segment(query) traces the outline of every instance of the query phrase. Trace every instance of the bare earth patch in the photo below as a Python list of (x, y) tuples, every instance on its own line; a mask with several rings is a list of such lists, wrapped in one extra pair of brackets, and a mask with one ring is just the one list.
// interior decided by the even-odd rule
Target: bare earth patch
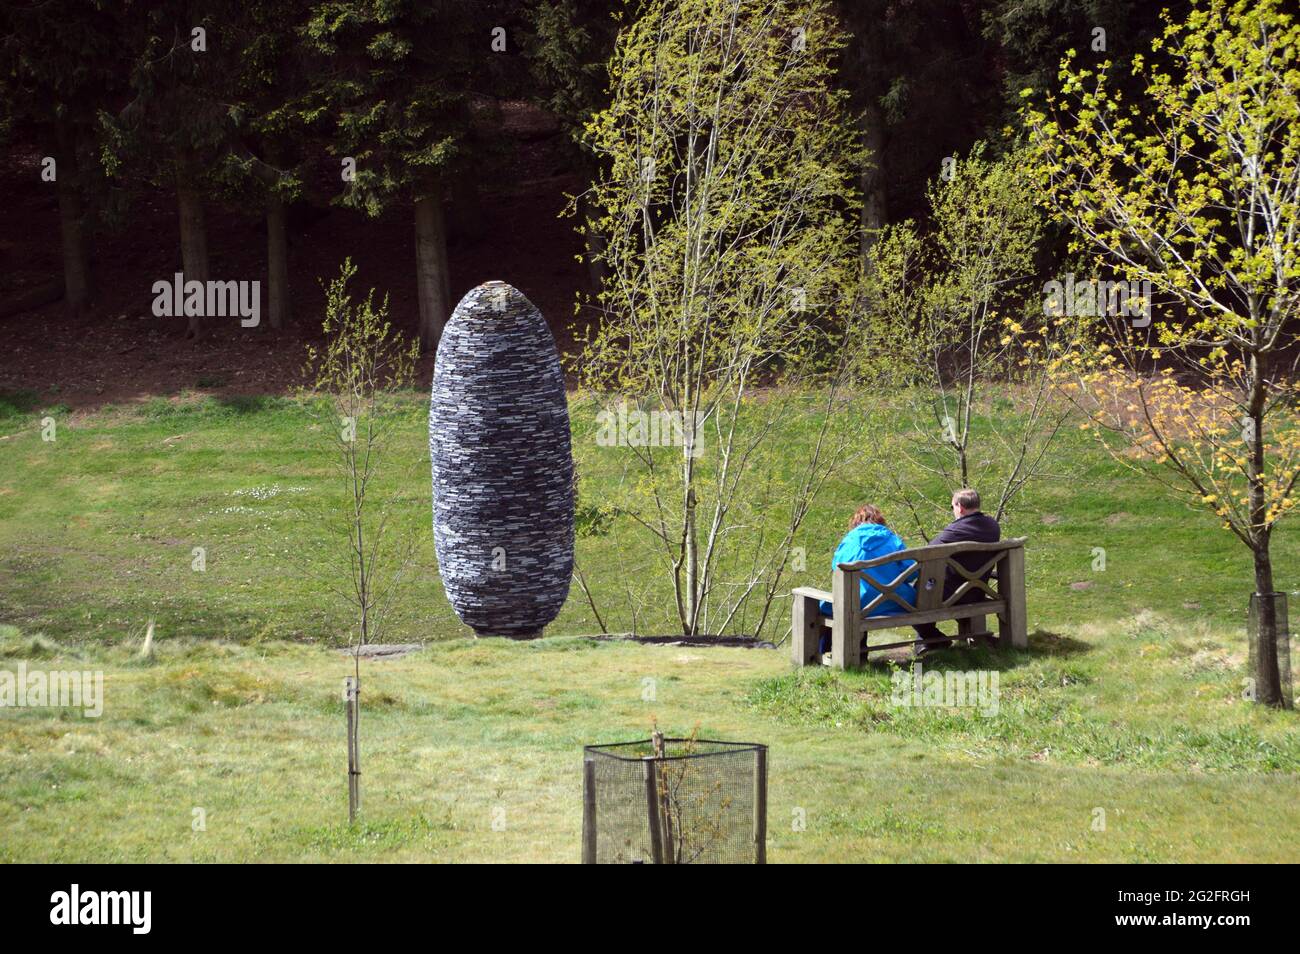
[(341, 655), (350, 656), (356, 654), (362, 658), (376, 660), (387, 660), (398, 659), (423, 649), (423, 644), (371, 644), (360, 647), (358, 651), (351, 648), (337, 650)]
[(776, 645), (770, 641), (760, 640), (752, 636), (702, 636), (696, 637), (674, 636), (644, 636), (632, 634), (607, 635), (589, 637), (598, 641), (629, 641), (647, 645), (706, 648), (711, 647), (762, 649), (777, 649)]

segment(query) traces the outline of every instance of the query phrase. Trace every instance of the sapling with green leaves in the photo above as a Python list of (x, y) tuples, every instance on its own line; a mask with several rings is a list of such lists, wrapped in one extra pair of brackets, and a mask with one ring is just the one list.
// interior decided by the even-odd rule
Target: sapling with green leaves
[[(1001, 521), (1028, 484), (1045, 473), (1051, 445), (1065, 420), (1068, 404), (1058, 398), (1041, 356), (1055, 335), (1052, 326), (1042, 320), (1033, 267), (1044, 221), (1033, 178), (1026, 173), (1023, 148), (995, 158), (981, 142), (927, 187), (931, 226), (923, 231), (909, 221), (887, 227), (869, 253), (868, 288), (869, 332), (858, 337), (865, 343), (863, 381), (894, 393), (921, 394), (932, 411), (889, 440), (895, 467), (889, 471), (890, 497), (908, 509), (919, 531), (928, 538), (938, 522), (946, 522), (952, 488), (979, 487), (991, 514)], [(926, 486), (944, 487), (938, 497), (926, 497)], [(881, 351), (897, 357), (891, 365), (881, 366)]]
[[(846, 41), (826, 2), (786, 0), (654, 0), (620, 35), (610, 69), (612, 104), (588, 124), (586, 142), (598, 158), (603, 175), (582, 199), (599, 212), (591, 226), (608, 240), (599, 255), (607, 275), (598, 298), (601, 317), (576, 365), (585, 386), (638, 414), (668, 415), (678, 429), (670, 441), (622, 439), (636, 473), (627, 480), (628, 499), (617, 502), (654, 540), (671, 588), (682, 633), (727, 632), (735, 624), (762, 629), (790, 564), (792, 545), (815, 496), (833, 470), (851, 456), (839, 390), (848, 299), (858, 270), (854, 225), (859, 150), (843, 92), (835, 88), (834, 62)], [(811, 420), (808, 446), (770, 477), (755, 466), (783, 421), (806, 412)], [(765, 517), (780, 512), (781, 527), (765, 534)]]
[[(389, 322), (387, 296), (376, 305), (372, 288), (363, 300), (355, 301), (347, 288), (357, 269), (348, 258), (326, 289), (326, 308), (322, 328), (326, 341), (322, 347), (309, 346), (307, 370), (312, 391), (307, 404), (322, 415), (320, 430), (342, 494), (342, 501), (329, 507), (325, 524), (335, 533), (326, 586), (350, 607), (356, 626), (351, 639), (353, 663), (352, 704), (360, 692), (359, 670), (362, 647), (379, 640), (395, 610), (415, 554), (415, 535), (409, 528), (415, 524), (394, 519), (402, 499), (378, 491), (378, 474), (390, 464), (390, 443), (400, 418), (395, 392), (411, 380), (419, 346), (417, 341), (408, 342)], [(358, 705), (349, 705), (350, 822), (355, 820), (358, 797), (355, 778), (359, 773), (356, 749)]]
[(694, 756), (698, 754), (700, 726), (696, 724), (686, 739), (676, 740), (676, 751), (669, 757), (665, 738), (656, 720), (652, 726), (651, 755), (657, 762), (656, 780), (658, 789), (655, 803), (658, 811), (662, 862), (668, 864), (688, 864), (696, 862), (724, 840), (728, 812), (732, 807), (732, 797), (724, 791), (722, 778), (709, 773)]

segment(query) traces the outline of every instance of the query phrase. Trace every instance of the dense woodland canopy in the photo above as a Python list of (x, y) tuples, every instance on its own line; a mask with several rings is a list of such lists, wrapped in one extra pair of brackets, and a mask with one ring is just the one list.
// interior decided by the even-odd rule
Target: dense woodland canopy
[[(609, 101), (607, 68), (619, 27), (637, 17), (636, 0), (483, 0), (479, 2), (144, 2), (96, 0), (13, 0), (0, 13), (0, 145), (7, 157), (5, 216), (0, 235), (0, 313), (19, 328), (20, 349), (37, 342), (88, 341), (108, 332), (127, 350), (138, 335), (199, 339), (211, 353), (248, 334), (235, 322), (152, 318), (150, 285), (181, 270), (187, 278), (261, 281), (261, 331), (312, 335), (320, 320), (320, 282), (349, 253), (361, 264), (361, 279), (392, 294), (394, 317), (431, 351), (449, 310), (464, 291), (489, 277), (513, 280), (540, 304), (565, 346), (576, 293), (594, 290), (601, 272), (575, 227), (587, 213), (580, 199), (576, 218), (556, 218), (599, 175), (598, 160), (581, 142), (584, 124)], [(834, 6), (851, 40), (833, 66), (850, 99), (868, 156), (859, 178), (863, 251), (884, 224), (926, 214), (925, 190), (947, 157), (963, 155), (980, 139), (1007, 147), (1021, 88), (1050, 86), (1067, 49), (1088, 61), (1123, 64), (1160, 32), (1159, 5), (1137, 0), (839, 0)]]

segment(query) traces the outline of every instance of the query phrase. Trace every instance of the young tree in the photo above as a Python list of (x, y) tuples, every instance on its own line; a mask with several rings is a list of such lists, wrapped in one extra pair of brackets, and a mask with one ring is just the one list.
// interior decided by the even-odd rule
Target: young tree
[(1153, 473), (1170, 491), (1211, 512), (1251, 553), (1260, 612), (1253, 678), (1258, 702), (1282, 705), (1271, 538), (1278, 521), (1294, 510), (1300, 467), (1300, 381), (1296, 378), (1300, 323), (1300, 27), (1277, 0), (1206, 0), (1182, 22), (1169, 22), (1150, 59), (1138, 58), (1133, 67), (1145, 80), (1145, 95), (1132, 104), (1114, 94), (1108, 73), (1063, 64), (1061, 92), (1024, 111), (1051, 206), (1098, 262), (1137, 282), (1143, 298), (1167, 303), (1157, 321), (1109, 316), (1080, 321), (1077, 345), (1061, 359), (1098, 428), (1160, 465)]
[[(324, 520), (338, 544), (327, 587), (350, 607), (356, 623), (353, 642), (353, 701), (360, 695), (359, 663), (362, 647), (380, 638), (393, 615), (414, 556), (414, 535), (393, 518), (398, 501), (380, 494), (376, 487), (398, 417), (393, 404), (394, 392), (410, 381), (418, 353), (418, 342), (407, 345), (389, 323), (387, 297), (376, 308), (373, 288), (359, 304), (354, 302), (346, 287), (357, 271), (349, 258), (326, 290), (326, 312), (322, 327), (326, 340), (323, 350), (308, 347), (308, 369), (312, 390), (308, 405), (322, 412), (320, 429), (343, 492), (343, 502), (329, 512)], [(350, 766), (359, 774), (356, 751), (356, 720), (350, 724)], [(350, 784), (350, 818), (355, 818), (357, 794)]]
[[(1054, 335), (1040, 319), (1029, 332), (1025, 327), (1041, 304), (1032, 286), (1042, 221), (1035, 182), (1024, 170), (1025, 155), (1013, 149), (1000, 159), (989, 159), (981, 142), (955, 163), (949, 175), (932, 181), (927, 191), (932, 228), (919, 234), (910, 222), (890, 227), (870, 254), (872, 342), (899, 355), (894, 379), (873, 368), (868, 380), (920, 388), (933, 411), (891, 444), (900, 466), (889, 471), (894, 498), (907, 507), (922, 535), (930, 537), (934, 518), (946, 518), (952, 488), (970, 486), (980, 487), (989, 511), (1002, 520), (1015, 498), (1043, 470), (1049, 448), (1065, 418), (1068, 404), (1058, 400), (1040, 352)], [(944, 488), (939, 500), (925, 497), (924, 477), (939, 477)]]
[[(620, 37), (611, 70), (612, 104), (589, 124), (588, 140), (608, 172), (590, 191), (608, 242), (602, 256), (609, 274), (599, 299), (603, 314), (577, 366), (585, 383), (599, 393), (627, 395), (671, 416), (681, 431), (669, 449), (627, 440), (639, 464), (644, 506), (635, 515), (656, 542), (671, 578), (678, 621), (683, 633), (724, 632), (755, 597), (760, 630), (790, 559), (791, 544), (818, 489), (844, 457), (834, 378), (827, 366), (842, 353), (846, 290), (856, 274), (854, 179), (858, 156), (843, 93), (833, 88), (833, 62), (845, 39), (822, 0), (654, 0)], [(801, 456), (764, 475), (758, 461), (796, 412), (807, 413), (800, 387), (830, 378), (828, 396)], [(790, 479), (772, 492), (776, 472)], [(764, 536), (774, 519), (781, 529)]]

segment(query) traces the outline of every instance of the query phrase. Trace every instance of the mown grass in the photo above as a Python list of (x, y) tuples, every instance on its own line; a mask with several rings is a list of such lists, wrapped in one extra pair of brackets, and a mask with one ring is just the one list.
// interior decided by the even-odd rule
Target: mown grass
[[(323, 532), (300, 501), (324, 495), (330, 476), (301, 407), (285, 399), (159, 401), (78, 418), (56, 408), (57, 441), (41, 441), (38, 420), (51, 411), (21, 397), (0, 411), (0, 602), (0, 665), (103, 671), (106, 709), (99, 720), (61, 709), (0, 709), (0, 860), (576, 860), (580, 819), (578, 758), (582, 744), (644, 737), (655, 719), (666, 730), (771, 744), (770, 860), (1293, 861), (1300, 857), (1300, 753), (1294, 713), (1267, 711), (1241, 700), (1248, 562), (1230, 538), (1107, 460), (1075, 432), (1062, 439), (1055, 468), (1072, 476), (1039, 487), (1007, 529), (1029, 535), (1030, 651), (951, 650), (924, 664), (935, 669), (997, 671), (999, 713), (892, 706), (890, 670), (790, 672), (784, 650), (694, 649), (592, 641), (593, 616), (577, 588), (546, 639), (527, 644), (470, 640), (443, 597), (426, 533), (408, 615), (390, 637), (428, 644), (405, 659), (363, 663), (364, 824), (347, 827), (341, 687), (351, 662), (331, 649), (346, 639), (347, 620), (297, 560), (297, 551)], [(623, 577), (655, 560), (628, 517), (612, 514), (603, 534), (579, 540), (579, 558), (616, 628), (625, 628)], [(394, 452), (405, 469), (384, 486), (402, 502), (404, 520), (428, 526), (422, 401), (412, 395)], [(823, 567), (849, 509), (874, 489), (848, 476), (832, 486), (801, 537), (811, 566), (793, 582), (826, 585)], [(587, 504), (614, 495), (625, 469), (616, 449), (595, 446), (589, 406), (575, 403), (575, 445)], [(641, 631), (671, 632), (665, 589), (641, 568)], [(1294, 588), (1298, 539), (1286, 528), (1276, 538), (1279, 579)], [(147, 619), (158, 621), (155, 656), (137, 654)], [(191, 570), (193, 546), (207, 548), (207, 572)], [(1092, 572), (1094, 546), (1107, 549), (1106, 571)]]
[[(1000, 665), (1004, 688), (1000, 713), (989, 720), (958, 711), (889, 709), (887, 672), (789, 674), (783, 654), (759, 650), (650, 647), (561, 636), (534, 643), (445, 641), (402, 659), (363, 664), (363, 825), (347, 828), (340, 687), (349, 660), (324, 648), (277, 641), (260, 646), (164, 640), (151, 661), (119, 649), (56, 648), (41, 663), (48, 668), (102, 668), (106, 679), (104, 716), (96, 720), (63, 710), (9, 709), (0, 719), (0, 860), (195, 861), (237, 860), (576, 861), (580, 820), (579, 752), (583, 743), (643, 737), (654, 720), (671, 731), (766, 742), (771, 746), (770, 860), (1295, 861), (1300, 783), (1293, 717), (1240, 702), (1231, 673), (1188, 670), (1173, 657), (1148, 658), (1121, 628), (1095, 628), (1086, 632), (1088, 648), (1067, 665), (1037, 636), (1029, 652), (1002, 659), (971, 658), (954, 649), (929, 666)], [(28, 658), (28, 639), (10, 627), (0, 634), (0, 669)], [(1129, 685), (1133, 698), (1099, 690), (1110, 682)], [(1094, 830), (1097, 808), (1105, 810), (1106, 830)]]

